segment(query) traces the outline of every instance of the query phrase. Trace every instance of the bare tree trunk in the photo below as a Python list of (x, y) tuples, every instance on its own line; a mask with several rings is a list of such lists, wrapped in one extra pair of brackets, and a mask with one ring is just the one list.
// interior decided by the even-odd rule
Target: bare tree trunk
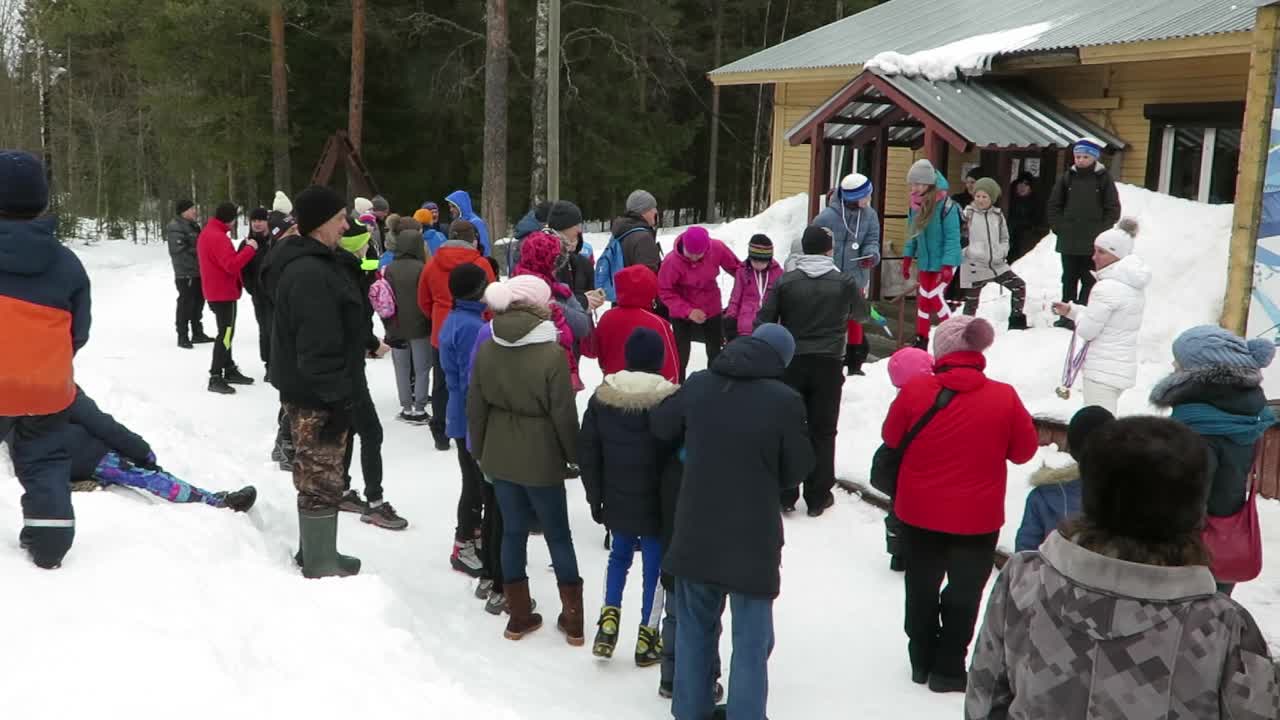
[[(749, 193), (749, 214), (753, 216), (758, 213), (759, 181), (759, 166), (761, 158), (761, 130), (764, 100), (764, 84), (759, 84), (758, 89), (757, 106), (753, 136), (752, 151), (751, 181)], [(768, 31), (772, 0), (768, 0), (765, 11), (763, 26), (764, 30), (763, 35), (762, 49), (767, 48), (768, 44)]]
[(348, 135), (353, 146), (357, 151), (361, 150), (362, 144), (365, 58), (366, 36), (365, 30), (366, 10), (366, 0), (352, 0), (351, 78)]
[[(706, 222), (716, 222), (717, 216), (716, 199), (718, 168), (720, 109), (720, 89), (718, 85), (712, 84), (710, 132), (710, 154), (708, 180)], [(721, 63), (721, 57), (723, 26), (723, 0), (712, 0), (714, 17), (713, 26), (714, 38), (712, 66), (718, 68)]]
[(508, 49), (509, 51), (507, 0), (486, 0), (485, 126), (484, 140), (482, 195), (483, 218), (489, 227), (491, 239), (503, 237), (507, 232), (506, 193)]
[(536, 22), (534, 38), (534, 47), (535, 55), (531, 109), (533, 125), (530, 202), (535, 206), (546, 198), (547, 166), (547, 150), (548, 138), (547, 134), (548, 70), (548, 39), (550, 20), (550, 0), (536, 0)]
[(270, 21), (272, 64), (271, 68), (272, 84), (273, 150), (273, 176), (275, 189), (283, 191), (287, 195), (291, 194), (290, 188), (291, 170), (289, 147), (290, 139), (289, 127), (285, 41), (285, 19), (283, 0), (273, 0)]

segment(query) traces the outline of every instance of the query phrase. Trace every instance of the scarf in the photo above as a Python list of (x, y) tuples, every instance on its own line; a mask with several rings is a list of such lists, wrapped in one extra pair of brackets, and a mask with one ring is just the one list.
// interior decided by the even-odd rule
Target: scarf
[(1262, 412), (1255, 416), (1229, 414), (1218, 408), (1205, 403), (1186, 403), (1173, 407), (1172, 418), (1195, 430), (1199, 435), (1225, 437), (1239, 445), (1252, 445), (1258, 441), (1266, 430), (1278, 422), (1271, 408), (1264, 408)]

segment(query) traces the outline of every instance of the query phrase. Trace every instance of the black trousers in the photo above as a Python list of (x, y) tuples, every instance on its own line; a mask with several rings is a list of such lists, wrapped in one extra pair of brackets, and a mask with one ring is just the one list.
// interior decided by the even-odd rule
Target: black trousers
[(352, 406), (351, 430), (348, 434), (344, 462), (344, 491), (351, 488), (350, 468), (353, 460), (355, 436), (359, 435), (361, 450), (360, 456), (361, 467), (365, 488), (365, 499), (370, 502), (383, 500), (383, 466), (381, 452), (381, 446), (383, 442), (383, 430), (373, 403), (366, 388), (362, 397), (357, 398)]
[(459, 439), (455, 441), (461, 477), (461, 487), (457, 510), (457, 522), (455, 530), (455, 541), (462, 542), (474, 540), (476, 532), (481, 529), (483, 516), (485, 479), (477, 462), (466, 447), (466, 439)]
[(178, 294), (176, 305), (175, 324), (178, 336), (184, 339), (194, 336), (203, 335), (202, 318), (204, 302), (200, 277), (193, 278), (176, 278), (175, 283)]
[(703, 324), (699, 325), (687, 319), (672, 319), (671, 322), (679, 359), (679, 377), (682, 384), (685, 380), (691, 349), (691, 344), (695, 333), (700, 337), (706, 349), (708, 367), (718, 355), (724, 343), (723, 330), (723, 322), (720, 316), (707, 318)]
[(1092, 288), (1096, 282), (1096, 278), (1092, 275), (1093, 265), (1092, 256), (1061, 254), (1061, 262), (1063, 271), (1062, 278), (1063, 291), (1062, 296), (1062, 301), (1086, 305)]
[(272, 307), (265, 297), (261, 298), (256, 295), (251, 297), (259, 332), (259, 346), (260, 358), (265, 367), (269, 365), (273, 311)]
[(908, 637), (908, 650), (913, 670), (925, 671), (950, 678), (966, 677), (966, 654), (973, 637), (983, 591), (991, 573), (998, 533), (971, 536), (955, 535), (922, 529), (903, 523), (901, 527), (901, 553), (905, 568), (905, 630)]
[[(782, 379), (804, 397), (811, 442), (816, 456), (816, 467), (804, 482), (803, 495), (808, 508), (822, 507), (831, 499), (834, 482), (834, 463), (835, 445), (844, 377), (844, 366), (841, 358), (817, 355), (796, 355)], [(793, 489), (782, 492), (782, 504), (789, 506), (794, 505), (800, 497), (800, 489)]]
[(494, 594), (503, 594), (503, 572), (501, 558), (502, 541), (504, 529), (504, 523), (492, 484), (482, 479), (481, 486), (483, 501), (482, 535), (484, 539), (482, 557), (485, 567), (486, 577), (492, 581)]
[(209, 302), (209, 306), (215, 316), (217, 327), (217, 331), (214, 339), (210, 375), (217, 377), (222, 377), (224, 372), (236, 368), (232, 353), (237, 303), (232, 301), (229, 302)]
[(432, 385), (430, 399), (432, 411), (429, 427), (433, 435), (437, 438), (441, 438), (445, 436), (447, 409), (449, 395), (444, 371), (442, 365), (440, 352), (438, 347), (432, 347)]

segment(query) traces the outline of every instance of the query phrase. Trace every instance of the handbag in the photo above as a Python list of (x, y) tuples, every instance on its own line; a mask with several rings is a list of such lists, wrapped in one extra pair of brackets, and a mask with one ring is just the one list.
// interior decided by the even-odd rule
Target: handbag
[(1211, 570), (1218, 583), (1238, 583), (1253, 580), (1260, 575), (1262, 567), (1262, 541), (1256, 499), (1258, 489), (1261, 441), (1258, 441), (1254, 461), (1251, 467), (1245, 504), (1236, 514), (1223, 517), (1207, 516), (1202, 538), (1210, 553), (1211, 559)]
[(872, 487), (891, 498), (895, 496), (901, 464), (908, 446), (937, 413), (947, 406), (956, 394), (954, 390), (942, 387), (930, 408), (910, 429), (903, 438), (899, 447), (895, 448), (882, 444), (873, 455), (870, 479)]

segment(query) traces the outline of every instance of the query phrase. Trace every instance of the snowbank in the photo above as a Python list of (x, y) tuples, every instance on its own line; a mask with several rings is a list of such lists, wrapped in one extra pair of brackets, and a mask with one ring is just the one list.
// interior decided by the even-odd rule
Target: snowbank
[(935, 48), (904, 55), (893, 51), (881, 52), (866, 62), (863, 68), (885, 75), (923, 76), (931, 81), (952, 81), (962, 74), (968, 76), (979, 75), (991, 69), (991, 61), (997, 55), (1016, 51), (1036, 41), (1053, 26), (1050, 22), (1043, 22), (1011, 29), (970, 37)]

